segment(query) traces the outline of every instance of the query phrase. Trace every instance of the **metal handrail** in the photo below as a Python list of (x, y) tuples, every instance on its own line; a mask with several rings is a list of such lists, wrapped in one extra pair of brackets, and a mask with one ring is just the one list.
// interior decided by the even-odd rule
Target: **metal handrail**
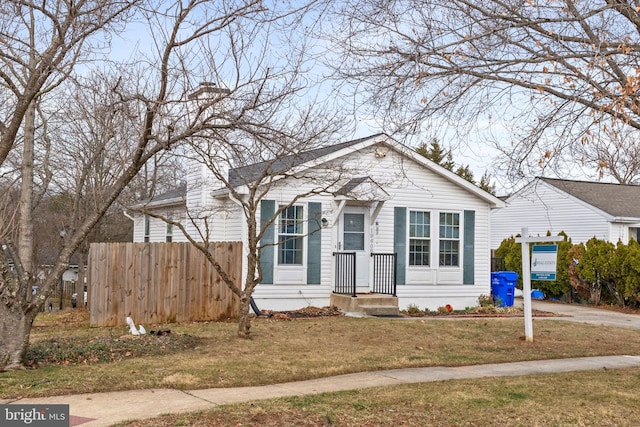
[(373, 258), (373, 286), (372, 291), (376, 293), (396, 296), (397, 284), (396, 278), (397, 276), (397, 253), (371, 253), (371, 257)]
[(334, 292), (338, 294), (343, 294), (350, 295), (356, 298), (356, 252), (334, 252), (333, 255), (335, 258), (335, 275)]

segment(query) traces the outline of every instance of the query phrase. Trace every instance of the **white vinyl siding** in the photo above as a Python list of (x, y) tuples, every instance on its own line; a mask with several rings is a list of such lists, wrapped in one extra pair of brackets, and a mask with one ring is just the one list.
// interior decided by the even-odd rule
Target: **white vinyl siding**
[[(334, 162), (329, 161), (323, 164), (319, 176), (329, 180), (336, 171), (345, 171), (353, 177), (368, 176), (382, 188), (380, 196), (371, 197), (371, 203), (365, 201), (369, 194), (365, 191), (359, 195), (360, 202), (346, 205), (367, 209), (372, 218), (366, 229), (364, 245), (369, 252), (394, 253), (394, 207), (407, 208), (407, 218), (411, 210), (430, 213), (430, 241), (429, 265), (407, 266), (406, 286), (399, 286), (397, 291), (401, 310), (411, 304), (433, 309), (449, 303), (458, 308), (475, 305), (479, 295), (490, 293), (489, 215), (491, 211), (488, 202), (475, 195), (462, 185), (451, 181), (456, 178), (445, 177), (391, 149), (383, 156), (375, 156), (375, 146), (370, 146), (360, 152), (349, 154)], [(333, 287), (334, 252), (338, 252), (338, 227), (336, 223), (336, 212), (342, 201), (330, 194), (315, 194), (295, 202), (305, 207), (303, 216), (307, 215), (307, 202), (322, 203), (322, 217), (328, 220), (327, 226), (322, 228), (320, 246), (322, 255), (320, 274), (320, 284), (306, 285), (306, 255), (303, 255), (303, 265), (277, 265), (277, 248), (274, 255), (273, 285), (256, 287), (254, 297), (260, 309), (286, 310), (312, 305), (323, 306), (328, 304)], [(243, 240), (246, 246), (246, 229), (245, 218), (237, 204), (207, 197), (202, 186), (187, 195), (187, 205), (205, 207), (213, 215), (210, 220), (212, 227), (210, 239), (214, 241)], [(439, 267), (438, 217), (441, 212), (460, 214), (458, 267)], [(467, 210), (475, 211), (474, 286), (463, 285), (462, 271), (463, 212)], [(275, 182), (263, 199), (274, 200), (276, 206), (290, 203), (297, 195), (319, 187), (317, 182), (306, 182), (302, 179), (285, 179)], [(166, 227), (163, 223), (158, 239), (166, 238)], [(276, 240), (279, 231), (277, 221), (274, 226)], [(381, 210), (377, 211), (379, 200), (384, 200)], [(174, 241), (178, 241), (178, 231), (174, 228)]]
[[(455, 267), (440, 267), (438, 255), (439, 246), (431, 245), (431, 264), (427, 266), (410, 266), (407, 258), (406, 286), (398, 286), (398, 295), (426, 298), (430, 295), (456, 295), (458, 292), (468, 296), (471, 301), (467, 301), (469, 306), (477, 305), (478, 292), (488, 294), (490, 290), (490, 252), (489, 247), (490, 231), (489, 222), (491, 209), (486, 202), (471, 194), (465, 189), (454, 184), (445, 178), (403, 158), (392, 150), (382, 159), (375, 158), (369, 163), (361, 159), (353, 163), (344, 163), (344, 168), (357, 167), (383, 187), (390, 196), (385, 202), (377, 217), (372, 219), (370, 244), (373, 252), (394, 253), (394, 207), (407, 207), (407, 233), (410, 233), (410, 211), (431, 212), (431, 241), (439, 234), (438, 221), (440, 212), (459, 214), (460, 223), (459, 238), (460, 246), (459, 265)], [(474, 286), (469, 289), (457, 289), (456, 286), (462, 286), (462, 242), (464, 237), (462, 227), (462, 214), (464, 210), (475, 210)], [(407, 257), (409, 252), (409, 234), (407, 240)], [(331, 249), (337, 251), (337, 246)]]
[(598, 210), (544, 182), (536, 180), (506, 200), (506, 208), (495, 210), (491, 217), (491, 227), (492, 231), (491, 242), (492, 249), (496, 249), (504, 239), (520, 234), (523, 227), (528, 228), (529, 235), (546, 235), (549, 231), (553, 236), (563, 231), (571, 238), (573, 243), (584, 243), (594, 236), (600, 239), (611, 240), (609, 220), (604, 212)]
[[(137, 214), (134, 218), (133, 242), (138, 242), (185, 242), (186, 239), (182, 232), (175, 226), (170, 227), (166, 222), (161, 219), (141, 214)], [(179, 214), (177, 209), (174, 206), (170, 211), (164, 212), (159, 211), (157, 212), (173, 218), (181, 218), (183, 214)], [(146, 224), (148, 225), (148, 232), (145, 230)], [(148, 217), (148, 223), (146, 219)]]

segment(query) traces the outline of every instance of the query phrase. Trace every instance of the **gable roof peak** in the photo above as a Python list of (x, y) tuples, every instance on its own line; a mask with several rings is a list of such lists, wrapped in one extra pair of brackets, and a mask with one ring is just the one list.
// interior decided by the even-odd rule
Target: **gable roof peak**
[(373, 135), (352, 140), (299, 152), (273, 159), (234, 168), (229, 170), (229, 183), (234, 187), (246, 184), (255, 181), (265, 174), (274, 175), (288, 171), (296, 167), (342, 150), (369, 140), (375, 140), (383, 136), (389, 138), (385, 133), (378, 133)]
[(640, 185), (626, 184), (570, 180), (539, 177), (539, 180), (612, 216), (616, 217), (639, 218), (640, 212), (637, 201), (640, 197)]

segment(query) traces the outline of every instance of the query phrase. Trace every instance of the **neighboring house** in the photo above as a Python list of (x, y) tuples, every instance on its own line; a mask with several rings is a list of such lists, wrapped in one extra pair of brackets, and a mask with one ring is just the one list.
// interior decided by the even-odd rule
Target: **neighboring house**
[(638, 239), (638, 231), (640, 227), (640, 186), (608, 183), (579, 181), (545, 178), (536, 178), (516, 193), (505, 199), (506, 208), (494, 211), (491, 220), (492, 237), (491, 242), (492, 249), (496, 249), (503, 239), (520, 234), (523, 227), (527, 227), (530, 235), (545, 235), (549, 230), (554, 236), (563, 231), (571, 238), (573, 243), (585, 242), (594, 237), (614, 243), (621, 242), (628, 243), (629, 239)]
[[(174, 227), (161, 219), (153, 217), (149, 215), (142, 215), (137, 214), (135, 218), (129, 217), (134, 220), (133, 242), (174, 242)], [(150, 199), (139, 202), (148, 210), (155, 211), (170, 219), (177, 218), (184, 218), (186, 211), (186, 197), (187, 185), (182, 185), (174, 189)], [(186, 241), (185, 237), (179, 230), (175, 230), (178, 234), (177, 241)]]
[[(296, 309), (310, 305), (329, 306), (332, 294), (354, 278), (357, 293), (389, 292), (375, 287), (393, 277), (393, 254), (397, 255), (397, 296), (400, 309), (410, 306), (433, 309), (449, 304), (458, 309), (477, 305), (479, 296), (490, 294), (490, 216), (492, 209), (505, 206), (502, 201), (384, 134), (373, 136), (300, 153), (271, 163), (262, 163), (229, 170), (229, 181), (242, 195), (244, 179), (254, 177), (267, 166), (277, 173), (277, 179), (261, 201), (259, 216), (270, 219), (279, 206), (288, 204), (312, 184), (299, 178), (317, 171), (316, 182), (337, 169), (342, 171), (339, 181), (329, 191), (300, 199), (280, 214), (278, 220), (266, 233), (260, 261), (264, 278), (253, 294), (259, 308), (277, 310)], [(192, 212), (209, 212), (210, 241), (246, 241), (246, 225), (243, 214), (226, 189), (203, 169), (191, 164), (187, 187), (144, 203), (145, 208), (167, 213), (182, 222), (190, 233), (195, 231), (190, 221), (184, 220), (187, 206), (193, 219)], [(185, 237), (176, 230), (168, 230), (166, 224), (141, 214), (135, 214), (133, 239), (138, 242), (184, 241)]]

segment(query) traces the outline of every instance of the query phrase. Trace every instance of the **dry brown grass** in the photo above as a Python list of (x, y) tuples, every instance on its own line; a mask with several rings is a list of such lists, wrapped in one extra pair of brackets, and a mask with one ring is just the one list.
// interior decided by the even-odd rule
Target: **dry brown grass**
[(129, 427), (209, 426), (315, 427), (320, 426), (347, 426), (370, 427), (397, 426), (413, 427), (518, 426), (555, 427), (594, 426), (637, 426), (640, 419), (640, 368), (515, 377), (444, 381), (435, 383), (407, 385), (252, 402), (235, 405), (227, 405), (204, 412), (168, 416), (122, 424)]
[[(129, 357), (109, 363), (83, 363), (0, 374), (0, 397), (9, 398), (173, 386), (184, 389), (257, 385), (308, 379), (352, 372), (420, 366), (451, 366), (539, 359), (618, 354), (640, 354), (640, 334), (636, 331), (557, 321), (534, 321), (535, 342), (527, 343), (520, 339), (523, 334), (523, 320), (518, 318), (455, 320), (421, 319), (358, 319), (342, 317), (287, 321), (257, 319), (253, 324), (251, 340), (242, 340), (235, 336), (235, 323), (198, 323), (183, 325), (159, 325), (171, 328), (173, 334), (188, 334), (200, 338), (200, 344), (195, 348), (178, 353)], [(97, 336), (118, 337), (126, 333), (126, 328), (89, 328), (85, 318), (63, 313), (57, 314), (65, 320), (61, 327), (54, 313), (37, 318), (32, 338), (33, 342), (61, 335), (78, 339), (79, 346)]]

